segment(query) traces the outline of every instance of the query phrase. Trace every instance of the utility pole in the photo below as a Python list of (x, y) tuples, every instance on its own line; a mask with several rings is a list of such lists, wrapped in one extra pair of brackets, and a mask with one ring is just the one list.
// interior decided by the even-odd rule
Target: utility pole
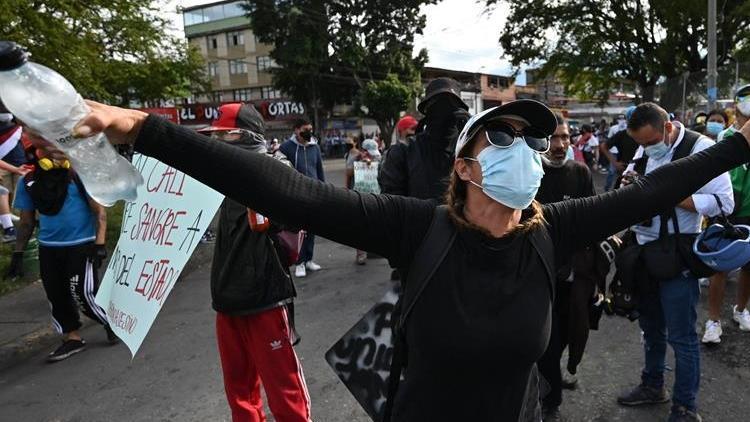
[(690, 73), (686, 71), (683, 75), (683, 79), (682, 100), (682, 109), (681, 107), (682, 113), (681, 119), (682, 123), (687, 121), (686, 99), (686, 89), (687, 81), (689, 74)]
[(717, 73), (716, 40), (716, 0), (708, 0), (708, 20), (707, 24), (708, 34), (708, 42), (707, 47), (708, 51), (707, 64), (707, 78), (708, 110), (712, 110), (715, 108), (717, 97), (717, 89), (716, 85)]

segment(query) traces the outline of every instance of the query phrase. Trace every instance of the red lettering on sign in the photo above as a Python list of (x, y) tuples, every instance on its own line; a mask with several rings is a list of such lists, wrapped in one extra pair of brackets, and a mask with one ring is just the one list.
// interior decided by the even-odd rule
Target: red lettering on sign
[(140, 294), (145, 298), (147, 302), (153, 300), (157, 301), (161, 304), (173, 282), (178, 276), (179, 272), (172, 267), (168, 259), (162, 259), (157, 261), (151, 260), (145, 260), (135, 287), (135, 292)]
[(180, 216), (186, 215), (186, 211), (175, 211), (171, 208), (161, 209), (150, 207), (148, 203), (144, 203), (139, 213), (138, 220), (133, 226), (130, 231), (130, 236), (131, 240), (139, 240), (145, 242), (152, 242), (156, 245), (160, 246), (164, 245), (169, 246), (173, 245), (170, 239), (173, 230), (179, 229), (178, 220)]

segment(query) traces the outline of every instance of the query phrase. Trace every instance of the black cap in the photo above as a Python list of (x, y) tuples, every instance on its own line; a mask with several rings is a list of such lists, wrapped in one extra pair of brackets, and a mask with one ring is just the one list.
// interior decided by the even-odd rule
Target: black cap
[(8, 41), (0, 41), (0, 71), (5, 71), (14, 69), (26, 63), (28, 56), (27, 52), (20, 46), (14, 42)]
[(261, 115), (252, 104), (231, 103), (220, 106), (218, 110), (219, 114), (218, 118), (214, 120), (210, 126), (200, 130), (200, 132), (204, 132), (221, 131), (237, 129), (246, 129), (260, 135), (265, 135), (265, 125)]
[(488, 123), (498, 119), (503, 116), (508, 117), (515, 117), (523, 120), (530, 126), (540, 131), (547, 137), (551, 136), (557, 128), (557, 120), (553, 112), (544, 104), (538, 101), (529, 99), (521, 99), (506, 103), (500, 106), (488, 109), (480, 113), (473, 116), (465, 125), (458, 139), (455, 152), (457, 157), (461, 149), (472, 139), (479, 129), (483, 127)]
[(427, 105), (430, 104), (433, 98), (441, 94), (448, 94), (453, 96), (459, 101), (462, 108), (468, 111), (468, 106), (463, 101), (460, 96), (460, 91), (461, 91), (459, 83), (454, 79), (445, 77), (441, 77), (433, 80), (428, 84), (425, 90), (425, 98), (418, 104), (417, 108), (420, 113), (425, 114)]

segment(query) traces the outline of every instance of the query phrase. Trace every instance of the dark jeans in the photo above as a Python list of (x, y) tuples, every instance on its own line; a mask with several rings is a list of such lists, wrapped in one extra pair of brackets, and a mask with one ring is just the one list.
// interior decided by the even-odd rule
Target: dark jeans
[(302, 264), (313, 259), (314, 245), (315, 235), (308, 232), (306, 234), (302, 244), (297, 265)]
[(671, 280), (661, 281), (657, 291), (641, 296), (639, 305), (640, 315), (639, 324), (644, 334), (645, 365), (642, 374), (642, 384), (661, 389), (664, 383), (664, 373), (667, 342), (674, 349), (676, 365), (673, 392), (673, 403), (692, 410), (696, 410), (696, 397), (699, 389), (700, 375), (700, 349), (696, 325), (697, 317), (696, 306), (700, 295), (698, 279), (688, 273)]
[(614, 165), (611, 163), (608, 167), (608, 171), (606, 180), (605, 185), (605, 191), (609, 191), (609, 190), (613, 189), (616, 180), (618, 176), (618, 172)]

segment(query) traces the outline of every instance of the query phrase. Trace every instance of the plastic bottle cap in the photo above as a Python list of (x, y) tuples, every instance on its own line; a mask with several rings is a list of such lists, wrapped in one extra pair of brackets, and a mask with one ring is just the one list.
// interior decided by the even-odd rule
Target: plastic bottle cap
[(6, 71), (14, 69), (21, 66), (27, 62), (28, 58), (28, 54), (21, 46), (14, 42), (8, 41), (0, 41), (0, 71)]

